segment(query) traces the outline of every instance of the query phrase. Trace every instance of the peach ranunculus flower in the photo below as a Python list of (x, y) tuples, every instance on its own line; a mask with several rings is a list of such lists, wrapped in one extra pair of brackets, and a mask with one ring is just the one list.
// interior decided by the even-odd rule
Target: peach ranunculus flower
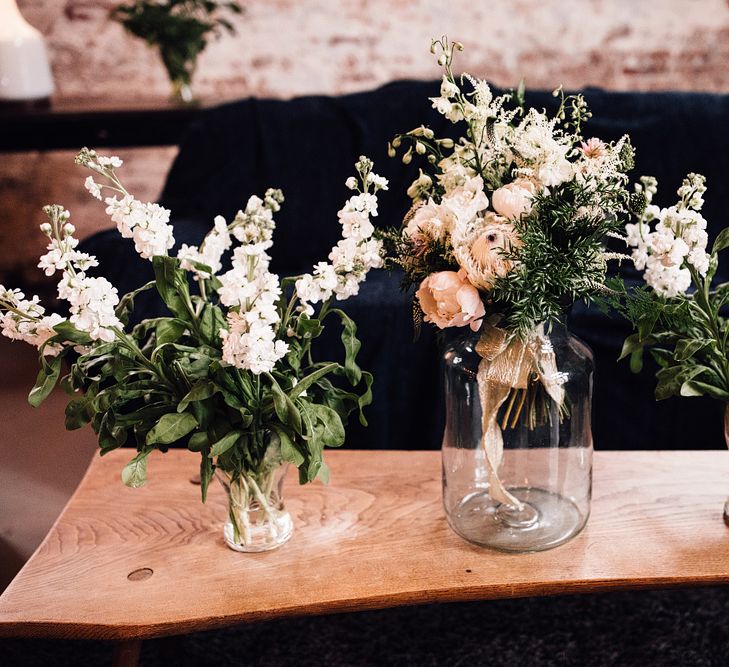
[(468, 237), (454, 244), (454, 252), (457, 260), (465, 271), (470, 283), (481, 289), (488, 290), (492, 288), (495, 281), (498, 277), (505, 277), (513, 267), (513, 261), (504, 255), (512, 250), (520, 247), (522, 243), (513, 225), (504, 218), (490, 212), (485, 215), (481, 224)]
[(450, 271), (437, 272), (430, 275), (423, 280), (416, 294), (426, 322), (431, 322), (441, 329), (454, 326), (459, 327), (469, 325), (472, 330), (476, 331), (480, 328), (485, 309), (479, 291), (468, 281), (465, 271), (459, 270), (458, 272)]
[(536, 193), (536, 185), (531, 181), (524, 178), (520, 178), (494, 191), (492, 195), (492, 206), (497, 213), (507, 219), (520, 219), (522, 215), (530, 215), (533, 205), (533, 197)]
[(428, 238), (443, 241), (450, 232), (453, 224), (453, 214), (447, 207), (436, 204), (430, 199), (428, 202), (417, 207), (406, 218), (405, 232), (414, 243), (422, 243)]

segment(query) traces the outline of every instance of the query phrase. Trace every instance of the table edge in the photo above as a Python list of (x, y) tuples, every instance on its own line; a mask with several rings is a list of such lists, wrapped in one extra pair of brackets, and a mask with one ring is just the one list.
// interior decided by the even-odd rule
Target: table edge
[(149, 639), (213, 630), (242, 624), (297, 617), (380, 610), (399, 607), (433, 604), (468, 602), (565, 595), (593, 594), (625, 591), (658, 590), (708, 587), (729, 584), (729, 576), (710, 576), (684, 578), (664, 577), (633, 579), (572, 580), (508, 585), (499, 584), (455, 589), (415, 590), (386, 595), (321, 602), (258, 612), (249, 612), (181, 621), (139, 625), (120, 625), (49, 621), (22, 621), (0, 620), (0, 638), (99, 640), (126, 640)]

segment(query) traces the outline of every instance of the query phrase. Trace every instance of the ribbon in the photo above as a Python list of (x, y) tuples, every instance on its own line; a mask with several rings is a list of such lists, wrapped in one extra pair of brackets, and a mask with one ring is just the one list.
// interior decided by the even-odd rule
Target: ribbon
[(564, 400), (564, 376), (558, 372), (555, 354), (551, 343), (545, 334), (543, 325), (539, 325), (524, 339), (514, 336), (509, 336), (508, 332), (487, 321), (475, 349), (481, 358), (478, 368), (477, 380), (482, 411), (482, 443), (485, 453), (489, 484), (489, 494), (495, 500), (521, 511), (525, 505), (506, 489), (498, 474), (498, 470), (502, 461), (504, 447), (502, 430), (497, 419), (498, 412), (513, 390), (524, 390), (519, 410), (523, 405), (529, 384), (539, 380), (548, 394), (561, 410)]

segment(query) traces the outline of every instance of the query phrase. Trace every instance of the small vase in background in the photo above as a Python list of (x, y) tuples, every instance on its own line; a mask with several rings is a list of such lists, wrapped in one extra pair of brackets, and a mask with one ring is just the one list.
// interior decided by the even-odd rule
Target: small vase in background
[(188, 0), (184, 3), (177, 0), (132, 0), (131, 4), (121, 4), (111, 11), (111, 17), (122, 24), (125, 30), (158, 50), (172, 86), (171, 101), (181, 104), (192, 104), (196, 102), (191, 89), (191, 81), (196, 68), (199, 56), (207, 46), (211, 38), (219, 38), (225, 31), (234, 36), (235, 28), (229, 17), (242, 13), (242, 8), (237, 2), (228, 0), (221, 2), (214, 0)]
[(444, 506), (448, 522), (456, 533), (472, 543), (504, 551), (521, 552), (538, 551), (556, 547), (581, 532), (590, 512), (592, 462), (591, 405), (593, 358), (589, 348), (558, 324), (547, 335), (541, 326), (523, 343), (492, 345), (494, 337), (483, 331), (469, 334), (449, 346), (445, 354), (446, 424), (442, 449)]
[(18, 8), (15, 0), (0, 0), (0, 103), (25, 103), (42, 106), (47, 105), (54, 90), (54, 86), (44, 41), (40, 32), (25, 21)]
[(293, 532), (293, 522), (290, 514), (285, 508), (283, 498), (283, 486), (288, 466), (280, 461), (263, 466), (260, 472), (247, 471), (235, 476), (219, 470), (217, 475), (228, 496), (228, 519), (224, 526), (224, 534), (225, 542), (231, 549), (242, 552), (258, 552), (272, 550), (282, 545), (289, 540)]

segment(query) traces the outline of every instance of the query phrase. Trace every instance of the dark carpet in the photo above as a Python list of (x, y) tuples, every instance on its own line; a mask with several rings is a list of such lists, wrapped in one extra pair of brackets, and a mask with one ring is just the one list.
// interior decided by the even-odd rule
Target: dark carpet
[[(413, 665), (424, 666), (496, 665), (500, 667), (527, 666), (631, 667), (659, 666), (724, 667), (729, 664), (729, 587), (664, 591), (651, 591), (435, 605), (265, 622), (174, 638), (144, 642), (141, 663), (142, 667), (255, 665), (280, 667)], [(111, 645), (105, 642), (0, 640), (0, 665), (7, 667), (44, 665), (82, 667), (111, 665)]]

